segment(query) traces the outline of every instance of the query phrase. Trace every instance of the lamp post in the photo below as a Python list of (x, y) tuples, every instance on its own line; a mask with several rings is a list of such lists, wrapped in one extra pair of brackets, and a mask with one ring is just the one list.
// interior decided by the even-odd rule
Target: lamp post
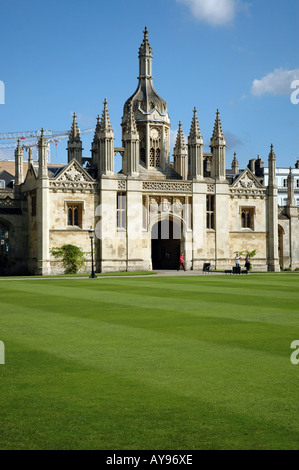
[(89, 230), (89, 235), (91, 242), (91, 247), (92, 265), (92, 269), (90, 278), (97, 278), (94, 271), (94, 264), (93, 247), (93, 243), (95, 235), (95, 232), (93, 228), (91, 226)]

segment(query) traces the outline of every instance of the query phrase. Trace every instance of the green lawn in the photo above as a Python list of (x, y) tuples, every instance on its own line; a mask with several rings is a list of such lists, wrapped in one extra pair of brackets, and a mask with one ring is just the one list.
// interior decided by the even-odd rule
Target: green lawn
[(290, 363), (291, 342), (299, 339), (299, 277), (295, 275), (252, 275), (246, 276), (205, 275), (199, 276), (125, 278), (26, 280), (0, 281), (0, 339), (5, 343), (6, 365), (0, 365), (0, 449), (102, 449), (109, 450), (142, 449), (161, 450), (209, 449), (299, 449), (299, 367)]

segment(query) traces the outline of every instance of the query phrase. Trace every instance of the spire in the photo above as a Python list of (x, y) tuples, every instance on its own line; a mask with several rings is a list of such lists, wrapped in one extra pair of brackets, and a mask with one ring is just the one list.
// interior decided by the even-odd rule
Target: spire
[(190, 139), (200, 139), (202, 138), (200, 130), (199, 125), (197, 114), (197, 110), (195, 106), (194, 108), (193, 113), (193, 118), (191, 123), (190, 136), (189, 134)]
[(29, 148), (28, 151), (28, 166), (33, 165), (33, 157), (32, 148)]
[(129, 109), (127, 116), (126, 128), (123, 134), (123, 142), (125, 149), (124, 157), (123, 162), (123, 173), (132, 176), (139, 176), (139, 160), (140, 156), (139, 143), (139, 135), (133, 111), (132, 104), (130, 104)]
[(190, 133), (188, 139), (188, 178), (198, 180), (203, 178), (203, 139), (200, 130), (197, 115), (197, 109), (194, 107), (192, 120), (191, 125)]
[(83, 149), (82, 146), (82, 142), (80, 138), (80, 132), (78, 127), (76, 118), (76, 114), (74, 112), (71, 130), (69, 136), (67, 151), (68, 151), (68, 162), (75, 158), (78, 162), (78, 163), (82, 164), (82, 153)]
[(292, 172), (292, 168), (290, 166), (289, 174), (287, 180), (287, 186), (288, 192), (287, 205), (289, 206), (293, 206), (297, 205), (295, 203), (294, 184), (294, 176)]
[(48, 171), (47, 167), (48, 159), (48, 144), (45, 138), (43, 129), (42, 127), (40, 138), (38, 142), (38, 154), (39, 168), (39, 172), (38, 176), (44, 178), (48, 178)]
[(226, 177), (226, 170), (225, 166), (226, 154), (226, 141), (223, 134), (219, 111), (217, 108), (216, 117), (213, 133), (210, 145), (213, 156), (212, 161), (213, 168), (211, 177), (224, 181)]
[(267, 192), (268, 198), (268, 236), (268, 271), (279, 271), (280, 269), (279, 265), (278, 248), (278, 232), (277, 228), (278, 224), (278, 208), (276, 176), (276, 156), (273, 149), (273, 144), (271, 144), (270, 151), (268, 158), (269, 177), (268, 184)]
[(270, 155), (275, 158), (276, 158), (274, 151), (274, 147), (272, 143), (271, 142), (270, 148), (270, 152), (269, 157)]
[(268, 157), (269, 177), (268, 185), (271, 186), (276, 186), (276, 156), (274, 152), (274, 148), (272, 143), (270, 147), (270, 152)]
[(41, 131), (40, 138), (38, 142), (38, 145), (42, 145), (45, 146), (47, 144), (46, 141), (44, 134), (44, 130), (42, 127)]
[(139, 49), (139, 58), (143, 56), (151, 56), (152, 58), (152, 49), (149, 43), (148, 38), (148, 31), (146, 26), (144, 32), (143, 30), (144, 36), (143, 41)]
[(70, 135), (70, 140), (75, 140), (80, 139), (80, 132), (77, 123), (76, 119), (77, 117), (75, 113), (73, 113), (73, 120)]
[(234, 156), (234, 158), (232, 162), (232, 170), (233, 174), (238, 175), (239, 173), (239, 163), (237, 159), (237, 155), (235, 151)]
[(148, 31), (146, 26), (145, 28), (143, 41), (139, 49), (139, 80), (146, 79), (152, 80), (152, 64), (153, 52), (148, 40)]
[(132, 103), (130, 103), (129, 108), (129, 110), (127, 116), (126, 133), (130, 133), (130, 134), (134, 133), (134, 134), (138, 132), (135, 117), (133, 111)]
[(187, 179), (187, 151), (185, 143), (184, 134), (183, 134), (181, 122), (179, 122), (179, 128), (178, 130), (176, 142), (174, 150), (174, 168), (177, 173), (181, 176), (183, 180)]
[(111, 124), (108, 109), (108, 104), (106, 98), (104, 101), (104, 106), (101, 120), (98, 122), (100, 129), (96, 136), (96, 142), (97, 147), (96, 152), (97, 158), (98, 176), (104, 175), (108, 176), (114, 174), (114, 133)]
[(179, 122), (179, 128), (177, 134), (176, 142), (174, 150), (174, 152), (181, 153), (182, 149), (184, 151), (186, 151), (186, 147), (185, 143), (184, 134), (183, 134), (181, 122)]
[(94, 141), (95, 142), (101, 130), (101, 119), (99, 115), (97, 117), (97, 123), (95, 128)]
[(224, 138), (220, 116), (219, 109), (217, 109), (216, 116), (213, 133), (212, 139), (216, 141)]
[(20, 139), (18, 139), (17, 148), (16, 146), (15, 153), (15, 185), (19, 185), (23, 183), (23, 150), (20, 144)]
[(101, 119), (100, 128), (101, 132), (107, 132), (112, 131), (112, 128), (109, 115), (108, 108), (108, 103), (106, 99), (106, 97), (104, 101), (104, 106)]
[(97, 123), (95, 129), (94, 138), (91, 147), (92, 157), (92, 161), (95, 166), (97, 164), (97, 160), (98, 142), (99, 136), (101, 129), (101, 119), (99, 115), (97, 117)]

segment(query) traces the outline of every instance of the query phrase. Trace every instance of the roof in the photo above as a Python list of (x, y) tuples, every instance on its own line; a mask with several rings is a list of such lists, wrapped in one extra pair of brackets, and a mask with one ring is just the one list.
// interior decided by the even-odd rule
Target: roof
[(5, 170), (0, 172), (0, 180), (4, 180), (5, 182), (5, 186), (7, 186), (10, 182), (14, 180), (14, 176), (10, 173)]
[[(0, 172), (5, 171), (13, 176), (14, 179), (15, 175), (15, 162), (14, 160), (10, 160), (8, 161), (0, 161)], [(55, 171), (59, 168), (62, 168), (66, 166), (65, 164), (53, 164), (49, 163), (47, 166), (51, 171)], [(23, 172), (24, 176), (25, 176), (28, 170), (28, 162), (26, 161), (27, 162), (23, 162)], [(38, 166), (38, 162), (34, 162), (34, 166)]]

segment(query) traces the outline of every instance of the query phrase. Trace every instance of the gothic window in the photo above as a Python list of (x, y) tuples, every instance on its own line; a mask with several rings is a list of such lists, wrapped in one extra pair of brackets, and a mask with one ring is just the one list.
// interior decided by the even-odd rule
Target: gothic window
[(161, 148), (161, 138), (160, 130), (156, 128), (152, 128), (150, 132), (150, 166), (153, 167), (160, 167), (161, 162), (160, 160), (161, 152), (160, 148)]
[(152, 148), (150, 150), (150, 166), (153, 167), (155, 166), (155, 150), (156, 149)]
[(67, 206), (67, 225), (70, 227), (78, 227), (82, 228), (82, 203), (68, 203)]
[(126, 194), (121, 192), (117, 194), (117, 228), (120, 229), (126, 229)]
[(241, 227), (245, 229), (249, 229), (253, 230), (254, 228), (254, 208), (241, 208)]
[(213, 195), (208, 195), (206, 198), (206, 225), (207, 229), (215, 229), (215, 196)]
[(156, 167), (160, 167), (160, 155), (161, 151), (160, 153), (160, 148), (157, 148), (156, 151), (156, 159), (155, 164), (156, 162)]
[(5, 225), (0, 223), (0, 256), (6, 254), (9, 250), (9, 233), (8, 229)]
[(138, 130), (140, 142), (140, 163), (146, 164), (146, 149), (145, 151), (146, 145), (144, 133), (142, 129), (143, 128), (138, 127)]

